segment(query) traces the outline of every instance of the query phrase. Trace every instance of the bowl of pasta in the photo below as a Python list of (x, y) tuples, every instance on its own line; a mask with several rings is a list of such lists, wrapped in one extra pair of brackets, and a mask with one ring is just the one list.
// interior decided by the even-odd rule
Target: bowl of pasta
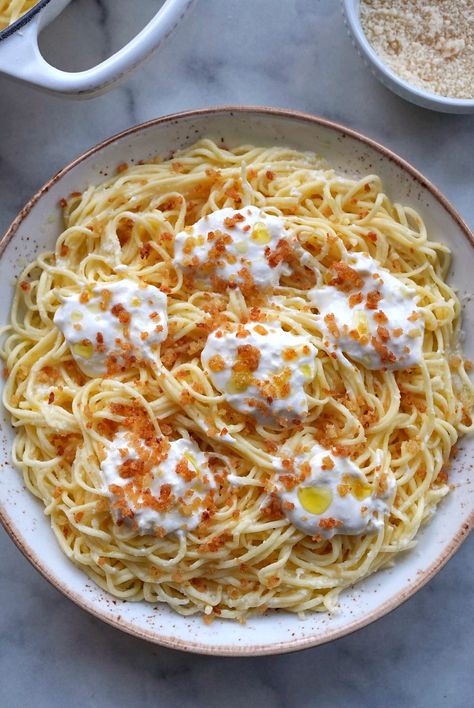
[(14, 276), (1, 281), (1, 354), (4, 364), (0, 486), (0, 519), (17, 546), (42, 574), (78, 605), (119, 629), (169, 647), (208, 654), (239, 655), (279, 653), (314, 646), (356, 630), (392, 610), (428, 581), (458, 548), (472, 526), (474, 503), (471, 466), (473, 389), (469, 377), (474, 312), (469, 308), (474, 236), (441, 193), (408, 163), (368, 138), (324, 119), (284, 110), (224, 107), (176, 114), (136, 126), (87, 151), (57, 174), (30, 200), (0, 241), (2, 268)]

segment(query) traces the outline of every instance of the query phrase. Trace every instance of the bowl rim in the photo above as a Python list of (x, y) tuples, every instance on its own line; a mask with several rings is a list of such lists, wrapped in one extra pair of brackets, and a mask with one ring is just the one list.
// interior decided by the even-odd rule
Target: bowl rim
[[(419, 573), (415, 581), (401, 590), (374, 610), (342, 627), (328, 630), (323, 635), (250, 646), (226, 645), (212, 646), (159, 634), (151, 630), (141, 629), (121, 617), (112, 616), (97, 608), (82, 595), (70, 589), (67, 584), (46, 568), (36, 552), (22, 537), (21, 533), (9, 517), (6, 509), (0, 504), (0, 522), (19, 550), (50, 584), (81, 608), (106, 623), (131, 635), (165, 647), (194, 653), (221, 656), (251, 656), (280, 654), (315, 647), (345, 636), (372, 623), (395, 609), (417, 592), (442, 568), (458, 549), (474, 526), (474, 511), (464, 520), (446, 548), (423, 573)], [(327, 128), (344, 137), (348, 136), (366, 145), (394, 163), (430, 192), (455, 221), (470, 244), (474, 249), (474, 234), (449, 201), (434, 184), (408, 162), (393, 151), (361, 133), (331, 120), (299, 111), (263, 106), (224, 105), (190, 110), (170, 114), (135, 125), (98, 143), (73, 159), (46, 182), (24, 206), (0, 239), (0, 258), (21, 224), (44, 194), (64, 176), (81, 163), (114, 142), (158, 125), (205, 116), (232, 114), (251, 114), (289, 119)]]
[(362, 27), (360, 20), (359, 6), (361, 0), (342, 0), (345, 17), (350, 27), (350, 31), (354, 39), (358, 44), (366, 59), (374, 65), (391, 83), (396, 85), (400, 91), (405, 91), (413, 96), (423, 100), (428, 101), (441, 107), (449, 107), (463, 109), (470, 108), (474, 108), (474, 98), (459, 98), (446, 96), (428, 91), (405, 80), (386, 64), (375, 50), (369, 41)]

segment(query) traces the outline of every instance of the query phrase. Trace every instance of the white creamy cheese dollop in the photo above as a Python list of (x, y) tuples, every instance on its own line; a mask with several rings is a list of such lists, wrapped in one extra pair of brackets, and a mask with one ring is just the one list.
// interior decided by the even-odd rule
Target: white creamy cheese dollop
[[(175, 532), (192, 530), (200, 523), (207, 493), (217, 486), (208, 463), (208, 456), (200, 450), (194, 442), (185, 438), (170, 442), (166, 458), (157, 465), (143, 478), (139, 474), (137, 478), (120, 475), (125, 462), (139, 460), (143, 453), (126, 431), (119, 431), (106, 448), (106, 456), (100, 467), (103, 483), (110, 497), (113, 517), (119, 522), (124, 522), (135, 528), (140, 535), (155, 534), (162, 536)], [(160, 510), (160, 505), (166, 506), (166, 510)]]
[(319, 311), (318, 321), (328, 345), (341, 361), (347, 363), (344, 353), (369, 369), (401, 369), (415, 365), (421, 361), (424, 329), (424, 321), (421, 310), (417, 305), (418, 297), (415, 289), (407, 287), (404, 283), (381, 266), (376, 260), (362, 253), (349, 253), (346, 261), (333, 265), (335, 277), (332, 284), (314, 288), (308, 294), (311, 302)]
[(93, 377), (104, 375), (107, 371), (112, 356), (118, 367), (122, 366), (129, 367), (133, 361), (156, 360), (156, 351), (159, 345), (167, 336), (167, 296), (156, 287), (151, 285), (142, 286), (128, 278), (119, 281), (87, 285), (79, 292), (64, 298), (54, 317), (54, 323), (62, 332), (77, 364), (86, 375)]
[(285, 331), (279, 326), (256, 323), (251, 323), (244, 325), (238, 325), (234, 331), (216, 330), (209, 335), (201, 356), (202, 363), (215, 387), (224, 394), (227, 402), (238, 411), (254, 416), (258, 422), (273, 426), (280, 426), (303, 418), (308, 410), (308, 401), (304, 386), (311, 381), (315, 374), (315, 359), (317, 351), (307, 337), (295, 335)]
[(281, 502), (282, 511), (296, 528), (309, 535), (319, 535), (325, 538), (330, 538), (337, 534), (348, 535), (357, 535), (379, 531), (384, 526), (384, 517), (389, 511), (388, 501), (394, 496), (395, 484), (394, 476), (378, 475), (377, 479), (376, 490), (371, 487), (362, 471), (349, 458), (334, 455), (329, 451), (315, 444), (309, 457), (304, 455), (294, 458), (294, 468), (281, 474), (276, 477), (274, 492)]
[(238, 210), (225, 208), (209, 214), (176, 235), (174, 243), (174, 265), (185, 273), (192, 276), (196, 286), (206, 287), (215, 286), (217, 282), (237, 286), (253, 285), (264, 289), (277, 286), (281, 275), (289, 275), (291, 270), (286, 262), (280, 257), (277, 250), (283, 246), (286, 250), (297, 249), (304, 253), (296, 237), (282, 218), (267, 214), (255, 206), (248, 206)]

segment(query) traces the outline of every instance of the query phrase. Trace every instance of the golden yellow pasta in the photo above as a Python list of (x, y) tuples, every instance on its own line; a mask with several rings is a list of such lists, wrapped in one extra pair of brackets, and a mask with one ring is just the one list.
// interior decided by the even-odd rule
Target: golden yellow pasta
[(445, 279), (450, 258), (447, 247), (430, 240), (422, 219), (412, 208), (390, 202), (377, 175), (354, 180), (336, 173), (315, 155), (277, 147), (224, 147), (206, 139), (162, 161), (119, 166), (113, 178), (63, 199), (65, 226), (53, 252), (40, 254), (20, 275), (1, 351), (6, 371), (4, 401), (16, 430), (13, 455), (30, 491), (42, 501), (63, 553), (116, 598), (166, 603), (179, 613), (242, 619), (250, 613), (278, 607), (298, 613), (334, 608), (339, 592), (386, 565), (415, 544), (417, 532), (449, 490), (449, 457), (459, 436), (472, 430), (473, 391), (459, 344), (460, 303)]
[(23, 15), (35, 5), (37, 4), (38, 0), (0, 0), (0, 30), (4, 29), (14, 23)]

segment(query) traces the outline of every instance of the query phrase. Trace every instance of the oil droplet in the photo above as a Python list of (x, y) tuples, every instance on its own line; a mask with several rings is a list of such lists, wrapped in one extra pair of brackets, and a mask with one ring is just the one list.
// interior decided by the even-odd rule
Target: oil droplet
[(83, 343), (74, 344), (72, 347), (73, 351), (76, 355), (85, 359), (91, 358), (93, 354), (93, 346), (91, 342), (86, 342), (88, 343), (83, 342)]
[(358, 312), (356, 315), (357, 325), (357, 330), (360, 335), (367, 335), (369, 332), (368, 320), (366, 314), (362, 312)]
[(271, 240), (271, 235), (265, 224), (261, 222), (257, 222), (254, 227), (252, 231), (251, 238), (257, 243), (261, 245), (268, 244)]
[(300, 370), (306, 378), (311, 378), (312, 376), (312, 369), (310, 364), (304, 364), (300, 365)]
[(325, 512), (331, 504), (333, 496), (330, 489), (326, 487), (303, 487), (298, 490), (298, 498), (303, 508), (310, 513), (319, 515)]
[(345, 475), (343, 478), (343, 483), (349, 486), (352, 494), (359, 502), (371, 495), (371, 488), (368, 484), (357, 478), (352, 477), (349, 475)]

